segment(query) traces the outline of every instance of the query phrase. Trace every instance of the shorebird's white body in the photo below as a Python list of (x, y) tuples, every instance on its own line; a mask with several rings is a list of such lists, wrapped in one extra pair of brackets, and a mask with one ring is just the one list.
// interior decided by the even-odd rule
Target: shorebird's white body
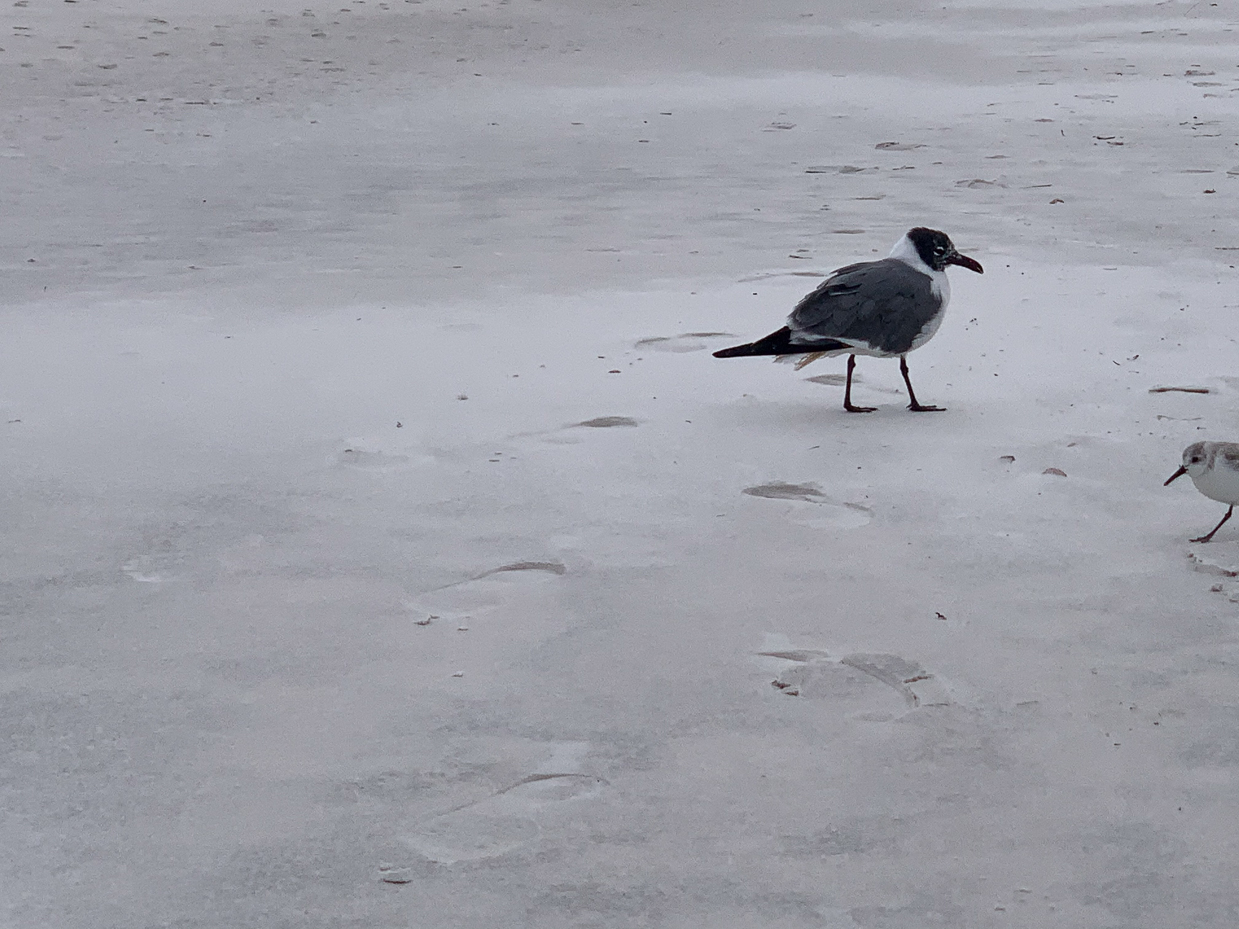
[(1231, 516), (1234, 506), (1239, 504), (1239, 443), (1201, 441), (1188, 446), (1183, 452), (1182, 465), (1164, 484), (1169, 484), (1184, 474), (1188, 475), (1199, 492), (1211, 499), (1228, 504), (1229, 508), (1222, 520), (1207, 535), (1191, 540), (1195, 542), (1208, 542), (1217, 531)]
[[(1211, 499), (1232, 505), (1239, 505), (1239, 443), (1219, 442), (1201, 442), (1189, 447), (1184, 454), (1184, 468), (1198, 490)], [(1192, 461), (1192, 453), (1199, 448), (1198, 460)]]

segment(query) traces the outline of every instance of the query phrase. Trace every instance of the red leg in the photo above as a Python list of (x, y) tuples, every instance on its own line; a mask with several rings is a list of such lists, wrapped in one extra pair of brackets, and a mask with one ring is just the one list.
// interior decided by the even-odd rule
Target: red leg
[(923, 405), (918, 402), (916, 398), (910, 381), (908, 369), (906, 362), (906, 356), (901, 356), (900, 369), (908, 391), (909, 396), (911, 401), (908, 407), (909, 410), (918, 412), (935, 411), (944, 411), (945, 408), (931, 405)]
[(844, 409), (848, 412), (857, 413), (873, 412), (876, 408), (874, 407), (864, 407), (854, 406), (851, 401), (851, 393), (853, 373), (856, 362), (855, 355), (849, 355), (847, 366), (847, 373), (844, 402)]
[(1213, 536), (1231, 516), (1233, 511), (1233, 505), (1229, 507), (1227, 512), (1218, 524), (1206, 535), (1191, 540), (1192, 542), (1203, 543), (1209, 542)]

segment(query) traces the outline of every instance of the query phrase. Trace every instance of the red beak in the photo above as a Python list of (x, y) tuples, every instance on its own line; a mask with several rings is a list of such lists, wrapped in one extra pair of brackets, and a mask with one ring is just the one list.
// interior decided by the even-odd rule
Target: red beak
[(1185, 467), (1181, 467), (1165, 481), (1163, 486), (1167, 486), (1173, 481), (1187, 473), (1187, 469)]
[(984, 272), (981, 264), (975, 260), (967, 256), (958, 253), (954, 253), (946, 258), (947, 263), (959, 265), (980, 274)]

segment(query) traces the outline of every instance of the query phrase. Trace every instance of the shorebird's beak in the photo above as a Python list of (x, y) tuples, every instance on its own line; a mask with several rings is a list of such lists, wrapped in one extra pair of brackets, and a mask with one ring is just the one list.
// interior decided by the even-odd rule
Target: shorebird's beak
[(1187, 473), (1187, 469), (1181, 466), (1181, 467), (1165, 481), (1163, 486), (1167, 486), (1173, 481)]
[(981, 264), (973, 259), (957, 252), (953, 252), (945, 258), (947, 263), (961, 266), (980, 274), (984, 272)]

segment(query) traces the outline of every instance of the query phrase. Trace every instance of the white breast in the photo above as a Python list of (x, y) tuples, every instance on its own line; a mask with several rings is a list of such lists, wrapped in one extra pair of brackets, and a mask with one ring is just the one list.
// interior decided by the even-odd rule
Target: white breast
[(932, 338), (940, 326), (950, 299), (950, 288), (948, 276), (944, 271), (936, 271), (923, 261), (910, 239), (905, 235), (896, 244), (889, 257), (903, 262), (931, 279), (931, 292), (941, 303), (939, 311), (913, 340), (910, 350), (918, 348)]
[(1239, 503), (1239, 471), (1234, 471), (1220, 456), (1211, 462), (1212, 466), (1198, 476), (1191, 475), (1196, 488), (1205, 496), (1217, 501), (1234, 505)]

